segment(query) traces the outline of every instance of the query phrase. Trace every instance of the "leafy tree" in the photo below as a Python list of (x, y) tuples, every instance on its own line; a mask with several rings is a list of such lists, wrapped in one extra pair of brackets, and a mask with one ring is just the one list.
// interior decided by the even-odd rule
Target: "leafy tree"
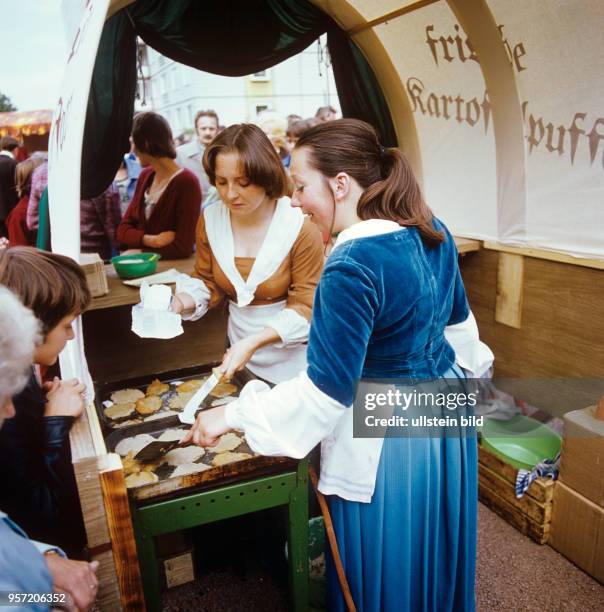
[(12, 103), (9, 97), (4, 94), (0, 93), (0, 112), (5, 112), (16, 111), (17, 109)]

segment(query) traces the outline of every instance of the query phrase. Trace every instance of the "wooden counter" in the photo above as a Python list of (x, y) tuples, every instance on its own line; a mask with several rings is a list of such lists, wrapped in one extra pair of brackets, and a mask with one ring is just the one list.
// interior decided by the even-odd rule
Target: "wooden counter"
[(480, 241), (476, 240), (457, 237), (454, 237), (455, 243), (459, 254), (464, 254), (469, 252), (478, 251), (481, 247)]
[[(94, 310), (103, 309), (126, 305), (134, 305), (140, 301), (139, 288), (125, 285), (117, 275), (112, 264), (107, 264), (105, 267), (109, 289), (109, 294), (94, 298), (88, 310)], [(195, 259), (195, 255), (191, 255), (189, 258), (176, 260), (159, 260), (156, 273), (165, 271), (174, 268), (180, 272), (189, 274), (193, 271)]]
[[(88, 310), (95, 310), (111, 308), (116, 306), (133, 305), (140, 301), (139, 288), (126, 285), (119, 278), (111, 264), (107, 264), (105, 267), (109, 289), (109, 294), (94, 298)], [(172, 268), (184, 273), (189, 274), (193, 271), (195, 259), (195, 254), (188, 258), (177, 260), (161, 260), (158, 262), (157, 273), (165, 271)], [(463, 238), (455, 237), (455, 242), (459, 253), (464, 254), (470, 252), (479, 250), (481, 245), (480, 241)]]

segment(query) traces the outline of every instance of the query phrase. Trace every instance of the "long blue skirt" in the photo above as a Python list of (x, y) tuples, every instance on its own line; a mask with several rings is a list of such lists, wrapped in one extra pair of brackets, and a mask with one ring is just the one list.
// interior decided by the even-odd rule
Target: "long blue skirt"
[[(471, 612), (475, 610), (474, 590), (477, 528), (477, 449), (476, 436), (405, 438), (386, 438), (381, 455), (374, 494), (370, 503), (350, 502), (334, 495), (329, 498), (330, 509), (342, 560), (356, 608), (360, 612), (392, 611)], [(327, 563), (329, 612), (337, 612), (346, 610), (330, 551), (328, 546)]]

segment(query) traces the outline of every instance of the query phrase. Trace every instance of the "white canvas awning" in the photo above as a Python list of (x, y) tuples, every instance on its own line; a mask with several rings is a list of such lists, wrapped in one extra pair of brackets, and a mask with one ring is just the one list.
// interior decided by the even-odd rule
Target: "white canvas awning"
[(327, 11), (352, 35), (376, 71), (392, 112), (401, 143), (422, 179), (427, 201), (458, 235), (558, 251), (586, 258), (604, 258), (604, 40), (601, 33), (604, 20), (604, 3), (597, 0), (422, 0), (414, 2), (397, 0), (315, 0), (315, 4)]

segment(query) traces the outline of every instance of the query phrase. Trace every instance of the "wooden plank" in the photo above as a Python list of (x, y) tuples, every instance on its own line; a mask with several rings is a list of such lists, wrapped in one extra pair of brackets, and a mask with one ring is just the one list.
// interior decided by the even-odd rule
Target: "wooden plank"
[[(517, 472), (516, 468), (498, 458), (490, 452), (479, 445), (478, 450), (479, 463), (507, 481), (510, 485), (515, 486)], [(525, 494), (542, 503), (548, 503), (552, 501), (555, 488), (555, 481), (549, 478), (538, 478), (532, 482)]]
[(120, 607), (120, 599), (118, 583), (116, 579), (113, 555), (111, 549), (107, 551), (94, 557), (94, 560), (99, 561), (99, 567), (97, 571), (97, 577), (99, 581), (99, 589), (97, 595), (96, 610), (126, 610)]
[(365, 23), (362, 23), (348, 30), (347, 33), (351, 37), (364, 31), (386, 22), (391, 21), (399, 17), (430, 5), (441, 0), (418, 0), (418, 1), (406, 6), (390, 12), (377, 18)]
[(98, 470), (98, 461), (95, 456), (75, 463), (74, 467), (82, 511), (86, 528), (88, 544), (88, 548), (95, 548), (106, 544), (110, 541), (104, 508), (102, 502), (102, 494)]
[(497, 284), (497, 299), (495, 309), (495, 320), (500, 323), (519, 329), (521, 327), (523, 292), (524, 272), (524, 258), (520, 255), (505, 253), (500, 253), (499, 258)]
[(99, 562), (98, 576), (100, 584), (98, 594), (99, 602), (103, 602), (102, 610), (119, 610), (119, 590), (114, 559), (110, 550), (105, 550), (110, 543), (110, 539), (98, 469), (98, 457), (90, 457), (74, 463), (74, 469), (86, 532), (88, 548), (92, 550), (96, 548), (101, 551), (90, 556)]
[(531, 520), (529, 517), (500, 497), (494, 492), (488, 488), (479, 486), (478, 496), (480, 501), (522, 533), (526, 535), (539, 544), (544, 544), (548, 542), (550, 531), (550, 523), (544, 525), (540, 525)]
[(466, 253), (480, 250), (481, 246), (480, 241), (464, 238), (458, 237), (454, 237), (455, 244), (457, 248), (459, 254), (464, 254)]
[[(133, 305), (140, 301), (140, 292), (139, 288), (124, 285), (117, 275), (112, 264), (106, 264), (105, 269), (109, 291), (108, 295), (105, 295), (93, 298), (88, 310), (95, 310), (116, 307), (114, 306)], [(195, 255), (191, 255), (189, 258), (177, 260), (158, 260), (157, 273), (165, 271), (173, 267), (180, 272), (189, 274), (194, 270)]]
[(73, 462), (92, 457), (96, 457), (106, 453), (106, 447), (98, 419), (96, 415), (94, 404), (88, 404), (85, 411), (82, 416), (75, 421), (70, 432), (70, 436), (72, 459)]
[(130, 512), (128, 495), (121, 461), (118, 455), (112, 453), (101, 458), (99, 464), (101, 485), (107, 518), (107, 524), (112, 546), (114, 564), (121, 601), (121, 610), (140, 610), (144, 608), (144, 597), (138, 561), (136, 545)]
[(487, 488), (526, 515), (537, 524), (542, 525), (549, 523), (551, 521), (552, 507), (552, 503), (540, 503), (529, 496), (525, 495), (521, 498), (516, 498), (514, 487), (504, 479), (500, 477), (494, 472), (490, 470), (483, 465), (479, 464), (479, 487)]
[(98, 550), (90, 556), (99, 562), (98, 576), (100, 585), (97, 597), (102, 610), (120, 610), (119, 590), (114, 559), (110, 549), (110, 540), (99, 472), (97, 452), (105, 448), (98, 421), (92, 405), (88, 405), (85, 412), (74, 424), (70, 433), (71, 448), (73, 465), (87, 539), (87, 546), (91, 551)]
[(485, 249), (508, 253), (573, 265), (604, 270), (604, 259), (579, 258), (565, 253), (536, 248), (512, 246), (492, 241), (484, 241), (483, 246)]
[(556, 379), (578, 378), (588, 383), (590, 379), (604, 379), (604, 326), (600, 324), (604, 317), (604, 301), (601, 296), (604, 279), (603, 271), (533, 258), (525, 258), (522, 330), (500, 324), (495, 321), (498, 252), (483, 249), (466, 258), (460, 258), (460, 266), (470, 305), (476, 317), (482, 340), (488, 344), (495, 354), (495, 372), (498, 377), (548, 379), (554, 392), (545, 399), (540, 392), (527, 395), (521, 398), (558, 416), (572, 409), (582, 409), (598, 400), (576, 390), (569, 394)]

